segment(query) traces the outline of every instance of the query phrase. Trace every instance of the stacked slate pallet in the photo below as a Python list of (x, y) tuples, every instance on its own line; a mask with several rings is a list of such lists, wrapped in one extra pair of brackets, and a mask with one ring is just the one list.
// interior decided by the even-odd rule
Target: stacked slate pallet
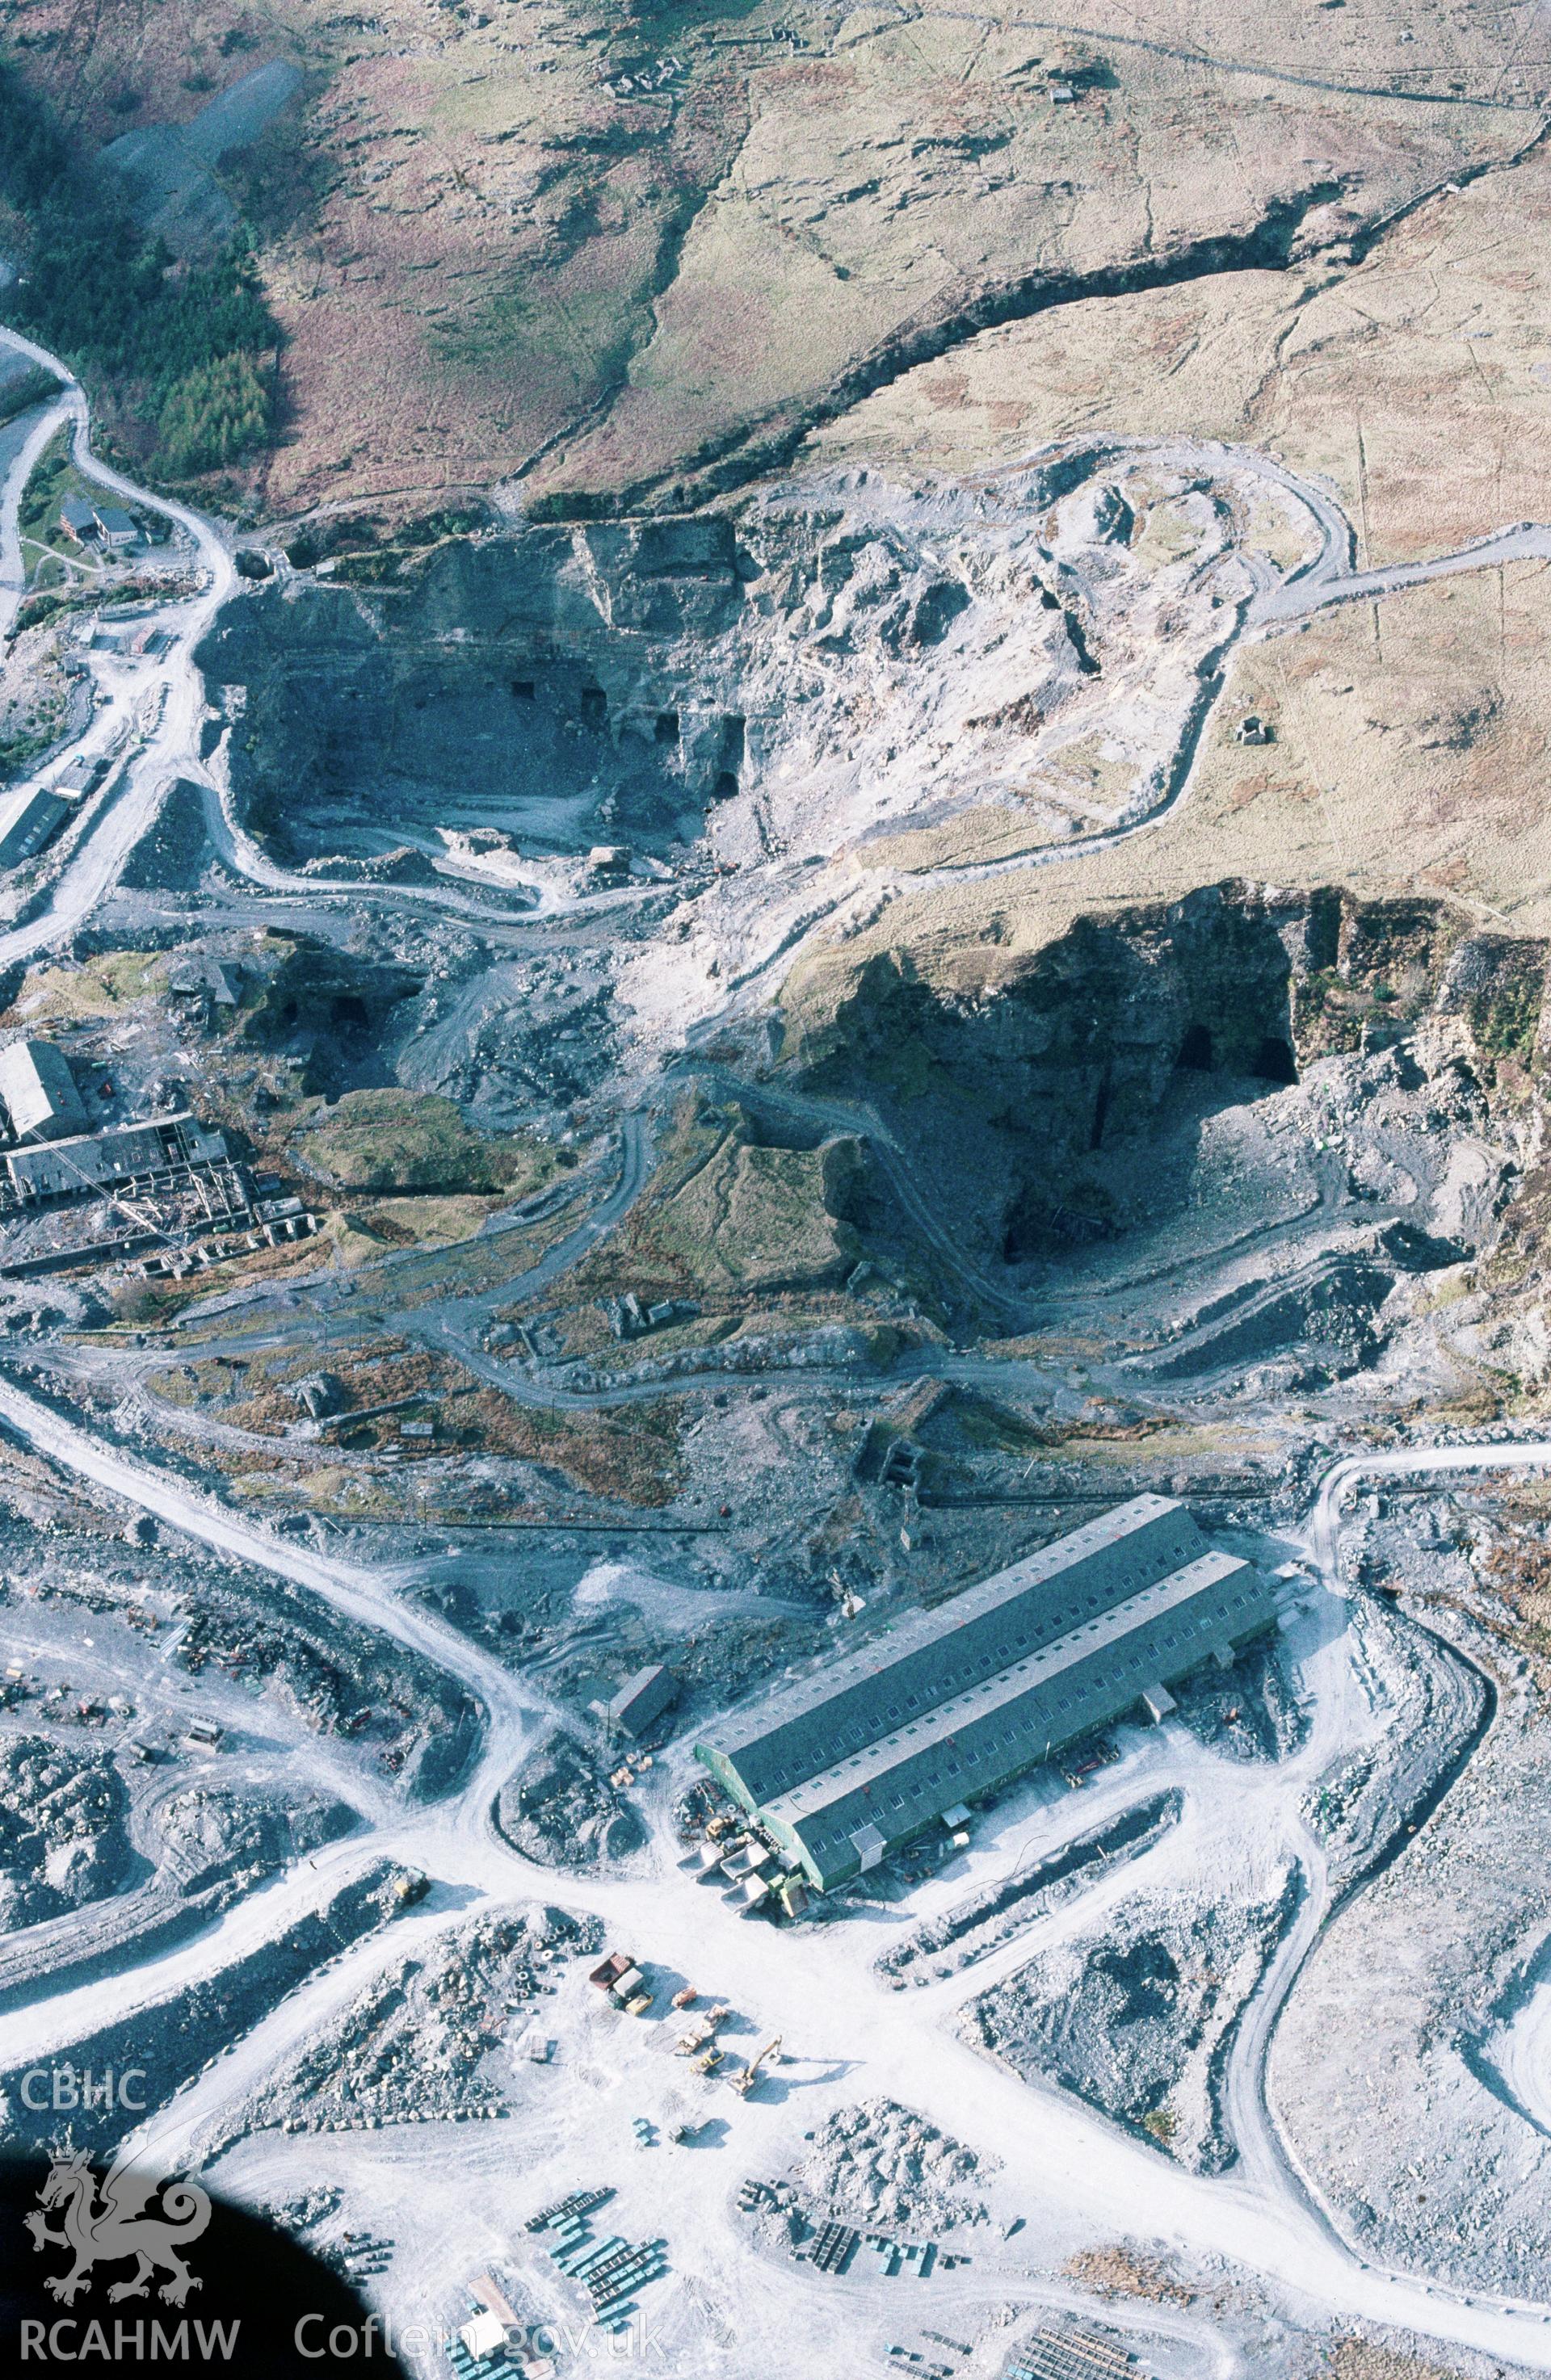
[(613, 2192), (606, 2191), (579, 2193), (528, 2223), (529, 2229), (537, 2233), (558, 2270), (585, 2288), (601, 2327), (614, 2334), (623, 2331), (637, 2309), (633, 2293), (666, 2274), (666, 2242), (660, 2240), (641, 2243), (629, 2242), (618, 2234), (597, 2239), (589, 2217)]

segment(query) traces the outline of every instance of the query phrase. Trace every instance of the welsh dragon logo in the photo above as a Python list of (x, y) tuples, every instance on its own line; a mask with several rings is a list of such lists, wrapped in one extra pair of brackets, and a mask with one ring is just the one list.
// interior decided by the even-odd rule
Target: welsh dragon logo
[[(75, 2257), (69, 2271), (45, 2278), (44, 2288), (63, 2303), (69, 2304), (89, 2282), (95, 2265), (136, 2259), (134, 2275), (107, 2288), (110, 2302), (148, 2294), (153, 2273), (167, 2275), (157, 2293), (164, 2301), (181, 2307), (191, 2289), (201, 2287), (177, 2252), (201, 2236), (210, 2222), (211, 2204), (206, 2192), (187, 2180), (161, 2180), (128, 2165), (116, 2167), (101, 2180), (92, 2170), (85, 2152), (71, 2150), (56, 2157), (39, 2193), (40, 2208), (24, 2218), (36, 2250), (65, 2246)], [(63, 2209), (61, 2228), (51, 2228), (45, 2216), (53, 2209)], [(160, 2190), (160, 2207), (147, 2212), (147, 2201)]]

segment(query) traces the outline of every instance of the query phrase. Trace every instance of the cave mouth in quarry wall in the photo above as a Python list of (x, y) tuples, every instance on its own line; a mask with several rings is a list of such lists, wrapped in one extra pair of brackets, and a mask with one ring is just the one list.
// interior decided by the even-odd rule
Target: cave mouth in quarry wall
[(1271, 1096), (1299, 1079), (1292, 1016), (1293, 957), (1308, 962), (1316, 902), (1291, 897), (1276, 909), (1250, 887), (1225, 884), (1163, 907), (1081, 919), (990, 992), (966, 1000), (920, 980), (903, 953), (868, 961), (821, 1043), (800, 1053), (812, 1087), (873, 1097), (883, 1108), (937, 1204), (959, 1216), (984, 1250), (1016, 1268), (1158, 1223), (1189, 1196), (1192, 1153), (1214, 1114)]
[(1257, 1064), (1243, 1073), (1177, 1062), (1149, 1118), (1142, 1119), (1132, 1101), (1124, 1131), (1110, 1129), (1115, 1098), (1110, 1081), (1100, 1080), (1085, 1149), (1070, 1149), (1026, 1172), (1005, 1207), (996, 1253), (1009, 1268), (1048, 1263), (1082, 1248), (1156, 1227), (1192, 1200), (1194, 1160), (1213, 1117), (1267, 1097), (1297, 1079), (1290, 1047), (1275, 1037), (1265, 1037)]
[[(226, 607), (198, 652), (237, 812), (280, 862), (299, 867), (334, 856), (368, 860), (409, 842), (434, 856), (451, 834), (492, 833), (536, 858), (573, 858), (602, 844), (668, 862), (714, 833), (718, 857), (758, 858), (810, 828), (801, 798), (814, 769), (846, 747), (861, 687), (873, 692), (870, 645), (892, 654), (928, 647), (920, 608), (934, 587), (928, 566), (874, 525), (841, 536), (830, 508), (768, 521), (759, 554), (728, 518), (685, 518), (521, 530), (447, 544), (401, 585), (366, 587), (291, 577), (248, 588)], [(837, 594), (854, 577), (867, 583), (855, 638), (831, 617)], [(824, 627), (826, 661), (817, 671), (806, 640)], [(866, 784), (873, 762), (857, 753), (852, 776)], [(808, 616), (817, 589), (824, 619)]]
[[(1263, 1035), (1251, 1058), (1243, 1065), (1243, 1072), (1252, 1079), (1282, 1087), (1295, 1084), (1299, 1078), (1296, 1056), (1288, 1035), (1274, 1031)], [(1198, 1020), (1187, 1026), (1175, 1061), (1176, 1070), (1188, 1074), (1211, 1075), (1220, 1071), (1217, 1042), (1210, 1027)], [(1243, 1035), (1233, 1036), (1240, 1059), (1243, 1054)], [(1092, 1146), (1099, 1146), (1096, 1136)]]
[[(1142, 993), (1140, 1015), (1129, 999), (1117, 1023), (1116, 1044), (1100, 1063), (1084, 1146), (1073, 1134), (1025, 1173), (1003, 1210), (998, 1254), (1010, 1268), (1052, 1261), (1069, 1250), (1155, 1226), (1190, 1198), (1196, 1149), (1211, 1118), (1224, 1110), (1245, 1106), (1298, 1082), (1290, 1017), (1289, 977), (1285, 946), (1271, 927), (1269, 944), (1240, 920), (1226, 924), (1221, 937), (1192, 938), (1182, 952), (1166, 941), (1149, 953), (1155, 974)], [(1169, 1011), (1188, 1002), (1187, 1020), (1167, 1037)], [(1093, 1062), (1086, 1051), (1074, 1069), (1079, 1083)], [(1127, 1013), (1141, 1033), (1129, 1042), (1122, 1029)], [(1223, 979), (1243, 966), (1238, 984)]]
[(571, 856), (603, 842), (665, 857), (702, 837), (710, 812), (742, 791), (751, 760), (737, 667), (710, 665), (744, 603), (737, 540), (727, 521), (641, 523), (629, 529), (541, 530), (447, 545), (412, 582), (387, 591), (298, 579), (269, 581), (228, 603), (198, 655), (211, 699), (226, 729), (226, 760), (237, 810), (279, 860), (297, 866), (332, 855), (369, 858), (408, 840), (434, 851), (447, 832), (492, 832), (539, 856)]
[(233, 775), (244, 820), (280, 860), (297, 865), (331, 853), (365, 857), (404, 839), (432, 840), (444, 828), (466, 833), (495, 832), (543, 856), (572, 856), (605, 840), (666, 858), (702, 838), (710, 810), (740, 791), (744, 722), (736, 712), (690, 702), (681, 687), (647, 677), (624, 694), (599, 686), (592, 664), (520, 650), (514, 655), (360, 656), (346, 663), (332, 695), (320, 694), (326, 717), (278, 716), (264, 696), (248, 705), (248, 732), (266, 759), (254, 767), (245, 740), (234, 739)]
[[(198, 652), (237, 813), (286, 862), (379, 856), (407, 842), (436, 856), (453, 833), (497, 832), (538, 858), (573, 857), (602, 843), (664, 861), (699, 844), (729, 867), (861, 848), (909, 823), (1003, 807), (1054, 843), (1077, 832), (1072, 755), (1103, 752), (1100, 818), (1128, 824), (1157, 808), (1186, 766), (1219, 683), (1226, 613), (1239, 588), (1238, 504), (1193, 468), (1155, 463), (1100, 440), (1046, 455), (987, 482), (897, 481), (868, 468), (831, 470), (750, 493), (735, 514), (495, 527), (412, 553), (330, 556), (325, 577), (280, 571), (227, 601)], [(1308, 544), (1313, 526), (1289, 496), (1288, 533)], [(1190, 555), (1189, 594), (1159, 580)], [(1160, 537), (1129, 533), (1157, 510)]]

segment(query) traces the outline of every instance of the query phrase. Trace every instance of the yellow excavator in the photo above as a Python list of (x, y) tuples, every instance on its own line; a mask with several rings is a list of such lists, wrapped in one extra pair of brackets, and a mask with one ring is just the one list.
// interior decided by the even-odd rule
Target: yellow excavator
[(776, 2036), (761, 2049), (746, 2067), (730, 2078), (731, 2086), (740, 2097), (747, 2097), (754, 2087), (762, 2066), (767, 2058), (778, 2063), (782, 2036)]

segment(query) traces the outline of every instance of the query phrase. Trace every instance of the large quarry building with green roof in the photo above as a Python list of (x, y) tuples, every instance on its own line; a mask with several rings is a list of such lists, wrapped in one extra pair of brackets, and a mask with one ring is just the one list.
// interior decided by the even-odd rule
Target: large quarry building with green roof
[(848, 1880), (958, 1805), (993, 1795), (1083, 1734), (1113, 1721), (1215, 1654), (1226, 1657), (1275, 1621), (1273, 1585), (1250, 1563), (1208, 1547), (1188, 1512), (1168, 1499), (1146, 1494), (1112, 1510), (929, 1612), (915, 1615), (857, 1652), (727, 1722), (695, 1751), (714, 1778), (822, 1890)]

